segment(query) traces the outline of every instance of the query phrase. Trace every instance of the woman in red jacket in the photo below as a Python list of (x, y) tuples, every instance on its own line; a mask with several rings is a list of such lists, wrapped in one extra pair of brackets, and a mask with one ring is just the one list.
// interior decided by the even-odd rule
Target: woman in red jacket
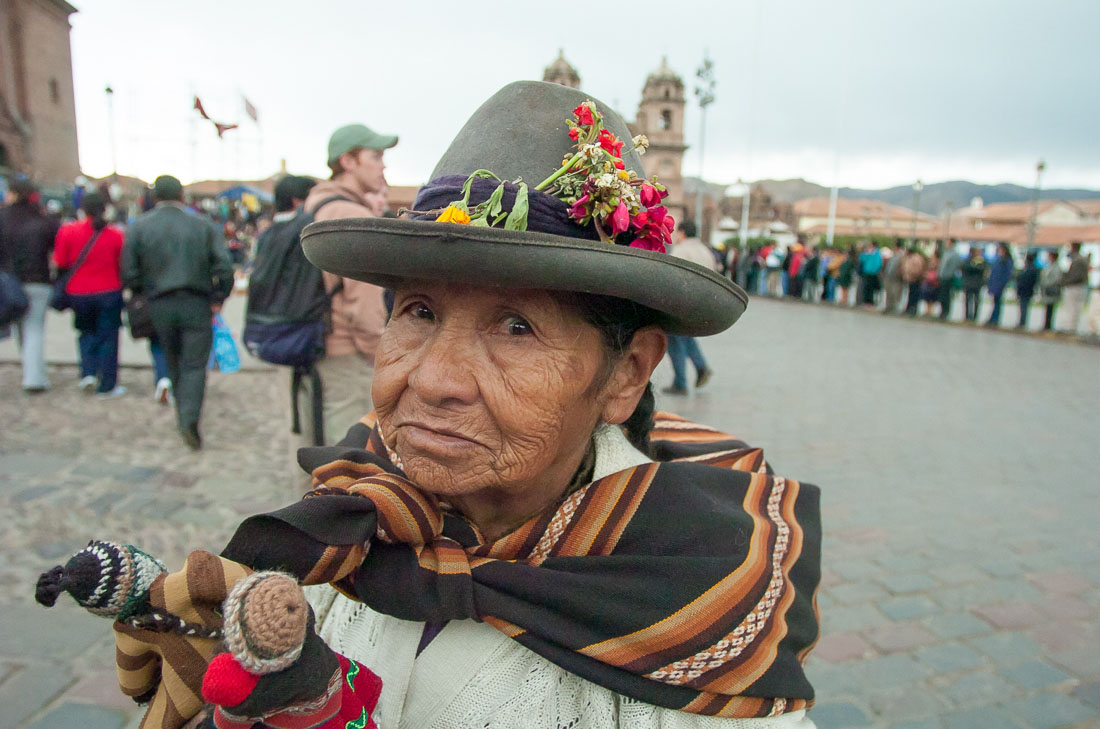
[(74, 328), (80, 332), (79, 343), (81, 373), (80, 388), (90, 392), (94, 386), (99, 397), (118, 397), (127, 391), (117, 383), (119, 340), (123, 304), (120, 265), (123, 237), (120, 231), (108, 225), (104, 217), (107, 201), (99, 193), (88, 193), (81, 206), (86, 214), (85, 219), (61, 227), (58, 231), (53, 260), (60, 270), (75, 265), (86, 245), (95, 237), (94, 242), (80, 266), (73, 272), (65, 291), (73, 298)]

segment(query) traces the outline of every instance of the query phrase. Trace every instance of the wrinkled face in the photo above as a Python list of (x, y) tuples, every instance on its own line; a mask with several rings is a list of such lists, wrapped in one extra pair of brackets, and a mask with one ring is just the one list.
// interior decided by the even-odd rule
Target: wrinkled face
[(554, 295), (544, 291), (487, 288), (434, 282), (409, 282), (396, 291), (394, 311), (376, 354), (373, 398), (385, 440), (399, 456), (410, 479), (422, 489), (443, 496), (460, 496), (482, 491), (543, 491), (565, 486), (581, 460), (605, 401), (604, 352), (600, 333)]

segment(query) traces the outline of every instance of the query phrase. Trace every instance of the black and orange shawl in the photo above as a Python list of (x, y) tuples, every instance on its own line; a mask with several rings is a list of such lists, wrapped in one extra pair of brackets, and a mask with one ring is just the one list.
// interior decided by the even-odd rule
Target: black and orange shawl
[(567, 671), (636, 700), (698, 714), (741, 718), (773, 715), (811, 706), (814, 694), (801, 665), (819, 635), (815, 597), (820, 575), (819, 489), (772, 474), (760, 451), (712, 429), (660, 412), (651, 440), (657, 461), (621, 471), (576, 490), (559, 505), (498, 540), (488, 543), (467, 520), (443, 510), (435, 499), (418, 491), (392, 463), (370, 415), (337, 446), (302, 450), (300, 460), (319, 484), (301, 502), (279, 511), (249, 518), (242, 524), (222, 555), (256, 569), (285, 569), (309, 584), (332, 582), (341, 592), (381, 613), (408, 620), (438, 623), (461, 618), (484, 621)]

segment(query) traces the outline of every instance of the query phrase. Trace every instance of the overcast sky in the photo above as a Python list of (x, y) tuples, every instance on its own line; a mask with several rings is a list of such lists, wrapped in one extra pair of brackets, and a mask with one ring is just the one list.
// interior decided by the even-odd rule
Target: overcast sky
[[(190, 179), (264, 177), (285, 157), (291, 172), (323, 175), (327, 137), (336, 126), (355, 121), (401, 136), (400, 145), (386, 153), (390, 184), (421, 184), (468, 115), (498, 88), (516, 79), (538, 79), (561, 47), (582, 78), (582, 88), (633, 118), (644, 82), (664, 54), (689, 87), (706, 50), (715, 63), (717, 101), (708, 109), (704, 173), (712, 181), (799, 177), (824, 184), (871, 187), (962, 179), (1033, 185), (1037, 160), (1046, 160), (1043, 187), (1100, 187), (1100, 42), (1100, 3), (1095, 0), (698, 0), (611, 2), (392, 2), (369, 0), (261, 1), (73, 0), (80, 12), (72, 16), (72, 44), (81, 163), (87, 173), (99, 176), (112, 171), (106, 85), (114, 87), (118, 171), (149, 179), (164, 172)], [(699, 111), (692, 96), (687, 116), (685, 176), (699, 172)], [(196, 93), (214, 119), (242, 124), (219, 144), (211, 124), (199, 121), (190, 104)], [(259, 108), (259, 127), (243, 116), (242, 95)]]

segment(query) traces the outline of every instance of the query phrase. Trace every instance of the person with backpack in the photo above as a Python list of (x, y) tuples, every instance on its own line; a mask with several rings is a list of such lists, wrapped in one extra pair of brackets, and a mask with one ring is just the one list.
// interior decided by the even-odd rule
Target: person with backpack
[(121, 275), (121, 254), (123, 246), (123, 234), (105, 220), (107, 199), (96, 191), (83, 196), (82, 207), (86, 215), (84, 220), (63, 225), (58, 232), (54, 252), (54, 262), (59, 270), (70, 269), (71, 273), (65, 286), (65, 293), (70, 297), (73, 314), (73, 326), (79, 333), (78, 344), (81, 378), (79, 387), (89, 393), (94, 389), (100, 398), (118, 397), (126, 393), (126, 388), (117, 383), (120, 326), (123, 306)]
[[(319, 443), (331, 444), (340, 441), (351, 427), (372, 410), (371, 392), (375, 351), (388, 317), (381, 287), (325, 272), (324, 287), (330, 298), (330, 323), (324, 335), (324, 355), (315, 362), (323, 413), (321, 432), (315, 433), (309, 418), (303, 419), (300, 445), (309, 446)], [(379, 201), (377, 193), (386, 190), (384, 152), (397, 144), (397, 136), (378, 134), (360, 123), (338, 128), (329, 139), (327, 163), (332, 173), (331, 179), (322, 181), (312, 188), (302, 209), (317, 221), (350, 218), (379, 217), (384, 213), (384, 201)], [(300, 412), (306, 412), (315, 396), (308, 379), (298, 391), (297, 405)]]
[(30, 395), (42, 393), (50, 388), (46, 367), (45, 344), (45, 321), (52, 288), (49, 262), (59, 225), (56, 219), (46, 214), (42, 207), (40, 193), (32, 182), (22, 179), (11, 184), (10, 192), (14, 198), (9, 206), (0, 211), (0, 260), (9, 261), (10, 270), (19, 281), (29, 305), (26, 315), (17, 323), (22, 363), (22, 384), (24, 392)]
[[(316, 182), (310, 178), (288, 175), (278, 182), (274, 191), (275, 212), (270, 225), (256, 241), (242, 341), (253, 355), (269, 363), (290, 367), (291, 445), (295, 457), (302, 431), (302, 418), (306, 419), (316, 445), (322, 445), (323, 419), (320, 378), (315, 364), (324, 355), (324, 336), (330, 320), (330, 292), (326, 290), (321, 271), (306, 259), (300, 241), (301, 232), (315, 217), (302, 208)], [(311, 397), (303, 412), (299, 402), (300, 390), (307, 379)], [(347, 198), (334, 196), (321, 204)]]

